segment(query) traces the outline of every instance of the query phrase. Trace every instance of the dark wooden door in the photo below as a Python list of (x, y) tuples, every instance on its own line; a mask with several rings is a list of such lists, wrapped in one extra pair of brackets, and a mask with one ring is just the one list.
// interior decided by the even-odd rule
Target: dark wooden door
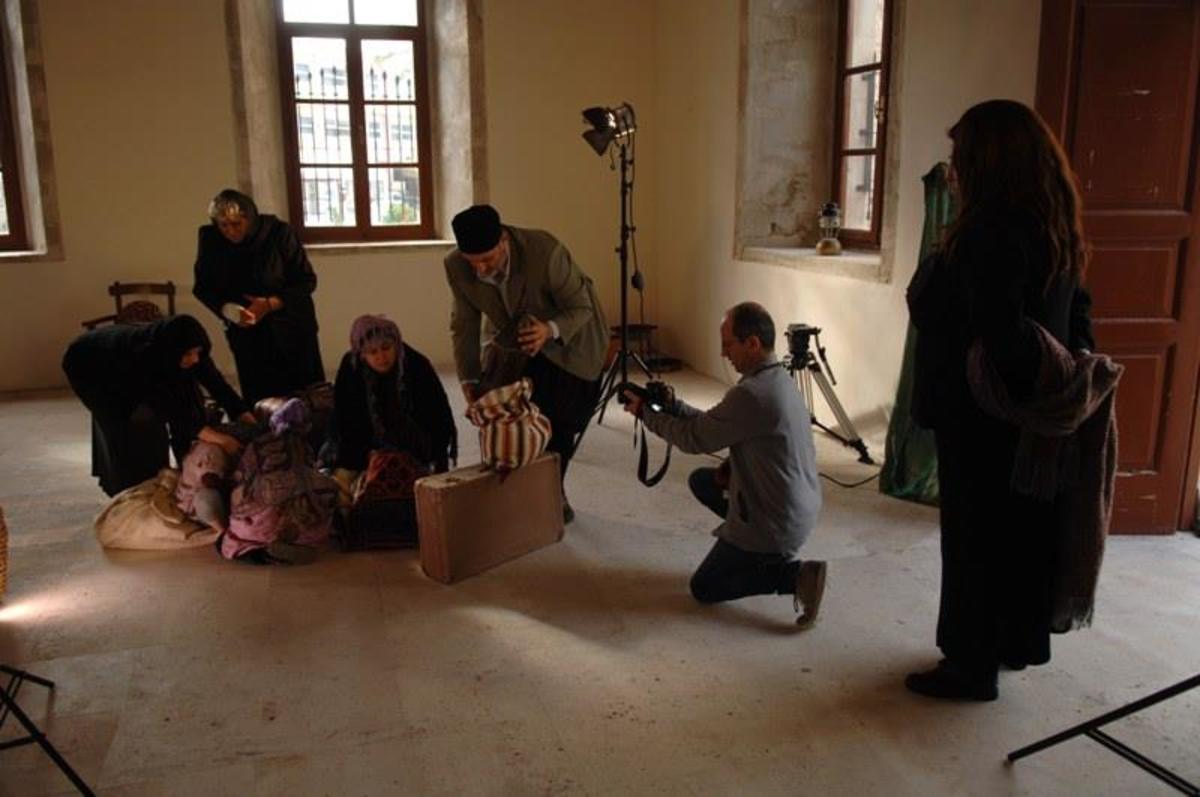
[(1117, 397), (1119, 436), (1118, 478), (1112, 531), (1124, 533), (1169, 533), (1189, 523), (1195, 504), (1194, 432), (1200, 364), (1200, 230), (1197, 211), (1196, 125), (1198, 60), (1200, 56), (1200, 2), (1188, 0), (1044, 0), (1036, 108), (1060, 136), (1079, 178), (1083, 198), (1085, 227), (1093, 252), (1086, 283), (1093, 296), (1097, 347), (1126, 367)]

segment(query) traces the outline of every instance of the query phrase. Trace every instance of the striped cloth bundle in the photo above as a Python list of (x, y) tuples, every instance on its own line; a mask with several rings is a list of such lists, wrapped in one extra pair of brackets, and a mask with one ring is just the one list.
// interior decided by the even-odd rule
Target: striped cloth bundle
[(468, 408), (467, 417), (480, 431), (480, 448), (483, 465), (500, 471), (514, 470), (529, 463), (543, 453), (551, 435), (551, 423), (531, 400), (533, 387), (530, 378), (522, 378), (516, 382), (493, 389), (479, 398)]

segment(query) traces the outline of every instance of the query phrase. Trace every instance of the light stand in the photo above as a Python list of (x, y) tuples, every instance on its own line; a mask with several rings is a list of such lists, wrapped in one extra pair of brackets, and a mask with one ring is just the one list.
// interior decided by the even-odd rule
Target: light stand
[[(628, 380), (629, 360), (633, 361), (650, 380), (654, 375), (643, 359), (629, 348), (628, 331), (628, 290), (631, 279), (628, 270), (629, 239), (636, 229), (632, 224), (631, 212), (633, 181), (631, 169), (635, 165), (631, 153), (636, 125), (633, 109), (627, 102), (615, 108), (592, 107), (583, 111), (584, 120), (594, 128), (581, 134), (599, 155), (604, 155), (615, 142), (619, 154), (620, 174), (620, 245), (615, 249), (620, 261), (620, 304), (619, 349), (602, 377), (600, 411), (598, 422), (602, 422), (607, 404)], [(641, 290), (640, 274), (634, 274), (635, 287)]]
[(28, 681), (41, 685), (50, 690), (54, 689), (54, 682), (15, 668), (0, 664), (0, 672), (9, 676), (9, 681), (6, 687), (0, 690), (0, 726), (4, 723), (10, 712), (29, 735), (0, 742), (0, 751), (36, 742), (80, 793), (89, 797), (94, 793), (47, 738), (45, 734), (25, 713), (16, 702), (16, 696), (23, 682)]

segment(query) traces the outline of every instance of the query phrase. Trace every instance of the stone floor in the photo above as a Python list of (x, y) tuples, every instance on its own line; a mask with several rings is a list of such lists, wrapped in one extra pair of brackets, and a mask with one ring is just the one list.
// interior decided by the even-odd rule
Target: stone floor
[[(107, 795), (674, 794), (1173, 794), (1167, 787), (1088, 740), (1076, 740), (1006, 767), (1004, 753), (1200, 671), (1200, 540), (1193, 536), (1111, 539), (1093, 629), (1056, 638), (1054, 660), (1044, 667), (1002, 675), (1001, 700), (991, 704), (949, 704), (914, 697), (900, 687), (905, 672), (932, 664), (939, 561), (935, 510), (880, 496), (874, 482), (852, 490), (826, 484), (826, 510), (807, 554), (830, 560), (830, 580), (820, 624), (796, 634), (789, 599), (764, 596), (713, 609), (695, 605), (685, 591), (690, 572), (709, 547), (713, 519), (687, 495), (686, 474), (703, 459), (675, 453), (670, 474), (655, 490), (637, 484), (631, 424), (614, 406), (605, 427), (591, 427), (567, 483), (578, 516), (562, 543), (451, 587), (427, 580), (414, 552), (325, 553), (311, 567), (261, 568), (225, 563), (207, 548), (177, 553), (105, 552), (96, 545), (89, 525), (103, 498), (88, 475), (87, 416), (70, 397), (47, 395), (0, 402), (0, 499), (10, 526), (10, 587), (0, 603), (0, 660), (59, 681), (55, 696), (26, 684), (19, 700), (99, 793)], [(1111, 727), (1111, 733), (1200, 783), (1200, 693), (1199, 689)], [(0, 752), (0, 795), (71, 794), (70, 786), (35, 747)], [(832, 440), (820, 439), (821, 470), (846, 481), (873, 473)], [(677, 379), (683, 395), (702, 407), (717, 398), (721, 384), (686, 373)], [(478, 455), (463, 421), (464, 462)], [(0, 740), (19, 735), (10, 718)]]

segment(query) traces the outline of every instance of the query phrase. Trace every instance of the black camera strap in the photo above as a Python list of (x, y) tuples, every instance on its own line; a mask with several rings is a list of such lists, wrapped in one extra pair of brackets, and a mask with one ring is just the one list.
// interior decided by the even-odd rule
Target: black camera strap
[(639, 418), (637, 423), (640, 428), (640, 447), (637, 476), (640, 482), (647, 487), (652, 487), (661, 481), (669, 468), (672, 445), (668, 442), (663, 464), (654, 475), (647, 477), (648, 467), (648, 446), (644, 422)]

